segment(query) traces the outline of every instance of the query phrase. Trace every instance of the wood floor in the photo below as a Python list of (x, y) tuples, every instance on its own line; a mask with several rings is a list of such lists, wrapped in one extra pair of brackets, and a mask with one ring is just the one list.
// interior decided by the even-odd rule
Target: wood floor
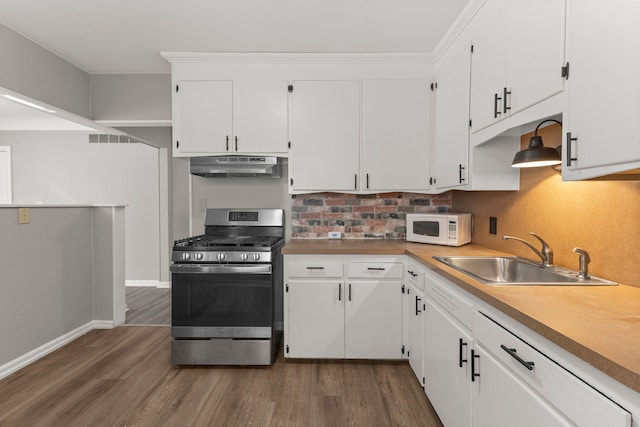
[(132, 325), (170, 325), (171, 321), (171, 289), (167, 288), (143, 287), (126, 287), (126, 301), (128, 309), (125, 323)]
[(0, 426), (299, 426), (442, 426), (407, 363), (399, 362), (304, 361), (294, 362), (279, 357), (274, 365), (269, 367), (175, 367), (170, 364), (170, 327), (123, 326), (112, 330), (94, 330), (64, 347), (0, 381)]

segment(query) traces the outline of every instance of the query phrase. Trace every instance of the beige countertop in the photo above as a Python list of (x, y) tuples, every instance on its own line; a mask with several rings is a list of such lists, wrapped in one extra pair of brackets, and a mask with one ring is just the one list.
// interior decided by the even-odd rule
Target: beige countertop
[(440, 274), (448, 280), (524, 325), (633, 390), (640, 393), (640, 288), (622, 284), (615, 286), (492, 286), (480, 283), (453, 269), (433, 259), (433, 255), (505, 255), (504, 253), (471, 244), (457, 248), (413, 243), (397, 240), (300, 240), (290, 240), (283, 249), (283, 254), (299, 254), (408, 255)]

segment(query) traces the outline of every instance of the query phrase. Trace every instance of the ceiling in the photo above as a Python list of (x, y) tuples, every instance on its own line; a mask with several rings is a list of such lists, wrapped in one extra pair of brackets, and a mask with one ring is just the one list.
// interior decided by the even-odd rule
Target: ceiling
[(282, 52), (347, 53), (352, 52), (375, 53), (431, 53), (469, 0), (185, 0), (55, 0), (0, 0), (0, 22), (89, 73), (169, 73), (169, 63), (160, 56), (160, 52)]

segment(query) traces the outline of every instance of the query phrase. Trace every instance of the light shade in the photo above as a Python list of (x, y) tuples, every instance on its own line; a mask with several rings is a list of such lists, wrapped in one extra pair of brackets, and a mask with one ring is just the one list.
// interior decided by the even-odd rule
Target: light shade
[(516, 153), (512, 163), (512, 167), (521, 168), (551, 166), (561, 164), (561, 156), (557, 149), (544, 146), (541, 137), (536, 134), (541, 124), (549, 121), (553, 121), (562, 124), (555, 120), (545, 120), (539, 124), (536, 128), (534, 135), (530, 140), (528, 147)]

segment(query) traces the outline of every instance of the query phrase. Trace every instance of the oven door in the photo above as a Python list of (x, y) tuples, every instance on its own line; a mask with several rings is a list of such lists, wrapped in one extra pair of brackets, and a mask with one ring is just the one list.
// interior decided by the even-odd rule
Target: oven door
[(172, 337), (177, 338), (206, 339), (217, 338), (271, 338), (273, 321), (273, 287), (271, 264), (247, 265), (175, 265), (171, 266), (172, 276)]

